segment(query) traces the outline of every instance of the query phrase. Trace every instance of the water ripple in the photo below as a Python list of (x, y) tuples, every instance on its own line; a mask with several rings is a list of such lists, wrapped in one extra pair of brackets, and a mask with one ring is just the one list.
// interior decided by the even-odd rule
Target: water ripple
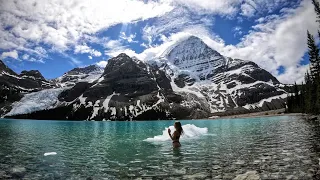
[[(0, 179), (24, 178), (25, 179), (134, 179), (138, 178), (167, 179), (240, 179), (245, 177), (265, 179), (308, 179), (319, 178), (320, 138), (320, 128), (319, 124), (304, 121), (298, 117), (272, 117), (263, 118), (235, 120), (195, 121), (182, 121), (183, 124), (193, 124), (197, 127), (207, 128), (208, 132), (204, 135), (196, 138), (188, 138), (181, 141), (182, 146), (179, 150), (173, 149), (170, 141), (165, 141), (160, 143), (146, 142), (142, 140), (163, 134), (163, 128), (173, 125), (173, 121), (131, 122), (70, 122), (48, 121), (20, 121), (0, 120)], [(44, 156), (44, 153), (55, 152), (55, 155)]]

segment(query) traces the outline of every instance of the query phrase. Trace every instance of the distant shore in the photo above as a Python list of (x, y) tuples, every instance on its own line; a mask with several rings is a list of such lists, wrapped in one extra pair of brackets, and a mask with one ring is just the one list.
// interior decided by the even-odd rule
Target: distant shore
[(285, 109), (277, 109), (279, 110), (274, 110), (258, 112), (242, 114), (233, 115), (221, 116), (218, 117), (218, 116), (209, 117), (208, 119), (213, 119), (211, 120), (220, 119), (228, 119), (245, 118), (263, 117), (280, 116), (301, 116), (305, 114), (301, 113), (285, 113)]

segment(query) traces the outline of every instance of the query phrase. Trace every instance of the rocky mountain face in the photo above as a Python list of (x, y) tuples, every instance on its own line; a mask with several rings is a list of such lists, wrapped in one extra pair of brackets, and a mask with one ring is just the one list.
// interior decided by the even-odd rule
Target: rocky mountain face
[(36, 70), (26, 71), (22, 71), (21, 74), (18, 74), (13, 71), (9, 68), (0, 60), (0, 113), (8, 112), (11, 108), (11, 104), (16, 101), (20, 100), (23, 96), (23, 95), (27, 93), (39, 91), (43, 89), (55, 88), (55, 84), (45, 79), (40, 72)]
[(253, 62), (225, 57), (205, 44), (202, 40), (196, 37), (191, 37), (186, 40), (173, 47), (162, 57), (155, 61), (172, 79), (171, 85), (176, 93), (195, 94), (205, 100), (206, 104), (210, 106), (210, 113), (214, 113), (220, 115), (244, 113), (252, 111), (258, 111), (276, 109), (285, 107), (285, 101), (287, 92), (284, 89), (285, 86), (281, 84), (276, 78)]
[(103, 72), (103, 68), (100, 67), (95, 65), (91, 65), (86, 67), (80, 68), (75, 68), (69, 71), (60, 77), (57, 78), (53, 80), (56, 84), (57, 86), (62, 87), (71, 87), (78, 83), (79, 82), (91, 82), (95, 80), (101, 76)]
[[(94, 65), (83, 68), (77, 68), (54, 80), (55, 86), (60, 88), (53, 88), (26, 95), (18, 102), (13, 103), (13, 109), (8, 113), (3, 115), (16, 118), (47, 119), (94, 120), (130, 120), (179, 119), (204, 118), (214, 115), (226, 115), (283, 108), (285, 107), (286, 96), (285, 85), (281, 84), (276, 78), (253, 62), (225, 57), (205, 44), (202, 40), (196, 37), (190, 37), (167, 50), (161, 57), (148, 61), (143, 61), (121, 54), (109, 60), (107, 65), (103, 71)], [(27, 110), (24, 104), (29, 101), (35, 101), (44, 103), (41, 107), (38, 102), (35, 107)], [(36, 79), (42, 79), (38, 75)], [(28, 74), (38, 74), (33, 72)]]

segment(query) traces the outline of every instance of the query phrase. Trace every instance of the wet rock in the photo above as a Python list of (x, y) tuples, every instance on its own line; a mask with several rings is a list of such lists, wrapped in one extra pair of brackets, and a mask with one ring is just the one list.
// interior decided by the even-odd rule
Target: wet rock
[(218, 165), (214, 165), (212, 168), (215, 170), (221, 169), (222, 168)]
[(233, 164), (240, 165), (244, 165), (246, 163), (244, 162), (246, 161), (240, 160), (237, 161)]
[(203, 179), (207, 177), (207, 174), (203, 173), (198, 173), (191, 175), (187, 175), (183, 176), (184, 178), (189, 179), (197, 179), (195, 178)]
[(5, 171), (1, 171), (0, 169), (0, 178), (3, 178), (7, 176)]
[(257, 171), (249, 171), (245, 173), (237, 176), (232, 180), (259, 180), (261, 179), (260, 176), (259, 176)]
[(23, 178), (25, 176), (26, 172), (26, 168), (17, 166), (15, 168), (14, 166), (11, 170), (11, 172), (10, 172), (13, 178)]
[(318, 120), (318, 117), (316, 116), (310, 116), (308, 119), (312, 121)]
[(261, 160), (254, 160), (253, 163), (254, 164), (256, 165), (261, 163)]

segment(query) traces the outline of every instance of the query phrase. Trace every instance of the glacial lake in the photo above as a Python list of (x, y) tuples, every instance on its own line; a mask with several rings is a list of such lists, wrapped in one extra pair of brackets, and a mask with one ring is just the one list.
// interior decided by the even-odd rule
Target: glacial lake
[(113, 122), (90, 122), (11, 120), (0, 119), (0, 179), (7, 179), (23, 177), (25, 179), (134, 179), (138, 178), (149, 179), (234, 179), (250, 175), (255, 178), (268, 179), (312, 179), (319, 169), (320, 147), (320, 128), (319, 123), (309, 122), (300, 117), (290, 116), (280, 116), (278, 117), (268, 117), (241, 119), (207, 120), (186, 120), (182, 122), (185, 133), (181, 140), (182, 147), (178, 149), (172, 149), (172, 144), (167, 135), (166, 128), (173, 125), (174, 121)]

